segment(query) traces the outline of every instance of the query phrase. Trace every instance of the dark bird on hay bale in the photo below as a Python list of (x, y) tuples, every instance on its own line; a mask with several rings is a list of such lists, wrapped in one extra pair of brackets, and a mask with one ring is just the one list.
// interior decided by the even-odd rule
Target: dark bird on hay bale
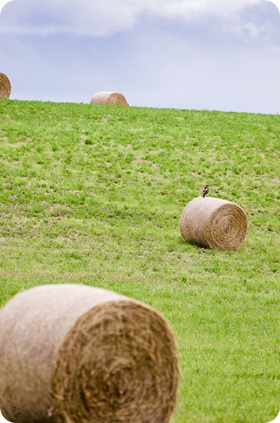
[(203, 190), (203, 198), (206, 197), (206, 196), (209, 192), (209, 185), (206, 185)]

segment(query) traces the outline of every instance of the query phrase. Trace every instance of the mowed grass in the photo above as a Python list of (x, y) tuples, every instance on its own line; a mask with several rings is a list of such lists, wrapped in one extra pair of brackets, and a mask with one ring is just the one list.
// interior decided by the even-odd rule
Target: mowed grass
[[(140, 300), (159, 310), (170, 323), (177, 337), (181, 376), (178, 402), (171, 423), (265, 423), (274, 419), (279, 410), (280, 377), (279, 358), (279, 172), (280, 116), (125, 107), (14, 101), (1, 100), (0, 105), (0, 194), (0, 306), (18, 292), (37, 285), (51, 283), (81, 283), (112, 290)], [(210, 186), (210, 195), (236, 202), (247, 212), (249, 224), (247, 239), (237, 251), (211, 251), (189, 244), (182, 239), (179, 230), (179, 220), (184, 206), (201, 192), (207, 182)]]

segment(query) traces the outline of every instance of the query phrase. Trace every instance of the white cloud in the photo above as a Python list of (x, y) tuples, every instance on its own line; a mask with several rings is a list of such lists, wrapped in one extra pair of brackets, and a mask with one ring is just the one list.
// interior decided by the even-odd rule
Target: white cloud
[(5, 12), (4, 16), (0, 16), (0, 32), (46, 35), (65, 33), (84, 35), (107, 36), (119, 31), (130, 29), (141, 15), (150, 14), (155, 16), (188, 21), (213, 17), (224, 20), (229, 20), (235, 17), (248, 7), (259, 5), (267, 0), (150, 0), (84, 0), (80, 1), (74, 0), (14, 0)]
[[(280, 32), (278, 11), (264, 1), (264, 7), (252, 7), (246, 10), (226, 15), (230, 21), (203, 20), (197, 24), (185, 25), (174, 19), (167, 24), (165, 19), (144, 19), (131, 31), (110, 37), (74, 37), (70, 36), (38, 37), (20, 37), (0, 34), (0, 44), (1, 70), (8, 75), (12, 84), (12, 98), (63, 101), (88, 102), (95, 91), (110, 90), (123, 91), (131, 105), (142, 106), (211, 109), (273, 113), (280, 112), (280, 89), (277, 83), (280, 64)], [(70, 31), (71, 21), (74, 28), (73, 9), (76, 5), (69, 0), (69, 9), (63, 14), (64, 0), (55, 4), (50, 0), (48, 9), (44, 0), (34, 2), (35, 9), (31, 12), (23, 7), (31, 0), (15, 0), (7, 6), (5, 20), (17, 2), (23, 22), (21, 28), (33, 33), (45, 30), (44, 34)], [(111, 20), (120, 30), (133, 25), (142, 12), (141, 2), (136, 2), (139, 8), (138, 14), (132, 13), (132, 8), (119, 12), (122, 19), (116, 17), (102, 21), (102, 3), (93, 28), (112, 30)], [(85, 16), (85, 5), (87, 0), (81, 0), (83, 7), (76, 11), (75, 33), (84, 33), (86, 24), (93, 15)], [(206, 11), (197, 18), (207, 17)], [(37, 16), (37, 26), (32, 24)], [(264, 41), (264, 35), (269, 35), (268, 39)], [(151, 6), (155, 6), (156, 2), (151, 1)], [(113, 16), (114, 9), (108, 16)], [(161, 0), (167, 8), (165, 0)]]

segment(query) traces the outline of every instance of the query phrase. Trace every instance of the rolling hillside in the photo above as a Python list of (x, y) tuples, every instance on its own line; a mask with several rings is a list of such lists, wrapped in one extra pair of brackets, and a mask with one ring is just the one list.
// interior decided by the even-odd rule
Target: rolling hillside
[[(181, 376), (178, 404), (170, 423), (265, 423), (274, 419), (279, 410), (280, 375), (279, 366), (279, 225), (279, 173), (280, 117), (276, 115), (262, 115), (166, 109), (156, 109), (0, 100), (0, 107), (0, 306), (22, 289), (48, 283), (81, 283), (109, 289), (145, 302), (160, 311), (172, 326), (178, 341)], [(184, 206), (195, 197), (200, 196), (206, 182), (211, 186), (209, 195), (235, 202), (246, 211), (249, 223), (247, 238), (237, 251), (217, 251), (204, 249), (183, 240), (179, 230), (179, 220)]]

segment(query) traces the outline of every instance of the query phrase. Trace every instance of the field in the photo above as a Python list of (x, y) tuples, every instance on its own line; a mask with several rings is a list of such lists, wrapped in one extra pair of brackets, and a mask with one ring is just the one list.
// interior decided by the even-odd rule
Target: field
[[(279, 304), (279, 231), (279, 174), (280, 116), (181, 110), (158, 109), (0, 100), (0, 307), (20, 290), (47, 283), (81, 283), (113, 290), (142, 301), (159, 310), (168, 321), (176, 334), (179, 351), (181, 379), (177, 407), (170, 423), (265, 423), (274, 419), (279, 410), (280, 375), (279, 360)], [(206, 182), (210, 185), (210, 195), (235, 202), (246, 211), (249, 223), (248, 235), (240, 248), (235, 252), (206, 250), (183, 240), (179, 231), (179, 220), (184, 206), (195, 197), (200, 196)]]

